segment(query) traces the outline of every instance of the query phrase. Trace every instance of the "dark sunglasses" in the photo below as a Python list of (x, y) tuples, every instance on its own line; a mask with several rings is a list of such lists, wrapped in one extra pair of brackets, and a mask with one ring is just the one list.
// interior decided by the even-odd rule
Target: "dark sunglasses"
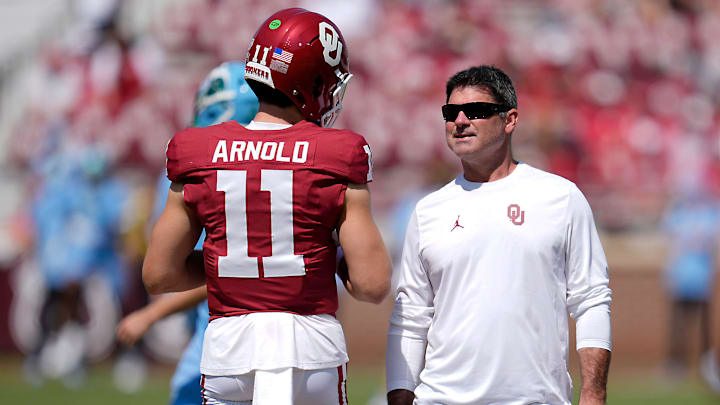
[(460, 104), (447, 104), (442, 106), (442, 113), (445, 121), (455, 121), (461, 110), (469, 120), (478, 119), (487, 119), (498, 113), (507, 111), (511, 109), (511, 107), (507, 105), (483, 102), (470, 102), (472, 103)]

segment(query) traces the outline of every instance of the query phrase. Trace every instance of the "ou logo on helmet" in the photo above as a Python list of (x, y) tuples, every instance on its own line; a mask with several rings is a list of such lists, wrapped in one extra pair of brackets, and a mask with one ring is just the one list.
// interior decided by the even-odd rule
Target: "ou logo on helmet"
[[(326, 62), (333, 67), (338, 65), (341, 59), (342, 49), (342, 42), (340, 42), (338, 33), (336, 31), (331, 25), (326, 22), (319, 22), (319, 39), (324, 48), (323, 55)], [(335, 51), (336, 51), (334, 59), (330, 54)]]

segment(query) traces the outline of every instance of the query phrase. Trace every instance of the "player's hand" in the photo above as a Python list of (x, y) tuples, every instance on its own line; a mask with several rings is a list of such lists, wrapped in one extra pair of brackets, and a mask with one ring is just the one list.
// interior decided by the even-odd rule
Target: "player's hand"
[(148, 314), (142, 309), (129, 314), (118, 325), (116, 335), (118, 341), (123, 344), (129, 346), (135, 344), (147, 331), (153, 323)]
[(347, 263), (345, 259), (343, 251), (341, 247), (338, 247), (337, 252), (336, 269), (336, 273), (342, 281), (346, 286), (349, 278), (349, 271)]

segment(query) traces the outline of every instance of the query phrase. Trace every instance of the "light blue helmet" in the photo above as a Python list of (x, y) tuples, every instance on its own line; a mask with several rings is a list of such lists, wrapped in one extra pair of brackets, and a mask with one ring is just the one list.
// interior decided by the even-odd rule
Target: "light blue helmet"
[(241, 124), (248, 124), (258, 111), (258, 99), (244, 79), (245, 68), (244, 63), (235, 61), (223, 63), (211, 71), (204, 80), (197, 93), (194, 104), (193, 127), (205, 127), (221, 123), (230, 120), (234, 120)]

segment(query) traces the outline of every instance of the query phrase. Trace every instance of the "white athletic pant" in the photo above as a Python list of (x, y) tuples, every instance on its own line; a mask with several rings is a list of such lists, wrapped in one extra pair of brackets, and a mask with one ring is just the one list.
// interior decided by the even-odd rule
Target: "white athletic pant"
[(294, 368), (287, 368), (275, 370), (256, 370), (246, 374), (229, 376), (215, 376), (203, 375), (201, 381), (202, 389), (203, 405), (343, 405), (347, 405), (346, 390), (346, 365), (333, 368), (310, 370), (305, 370)]

